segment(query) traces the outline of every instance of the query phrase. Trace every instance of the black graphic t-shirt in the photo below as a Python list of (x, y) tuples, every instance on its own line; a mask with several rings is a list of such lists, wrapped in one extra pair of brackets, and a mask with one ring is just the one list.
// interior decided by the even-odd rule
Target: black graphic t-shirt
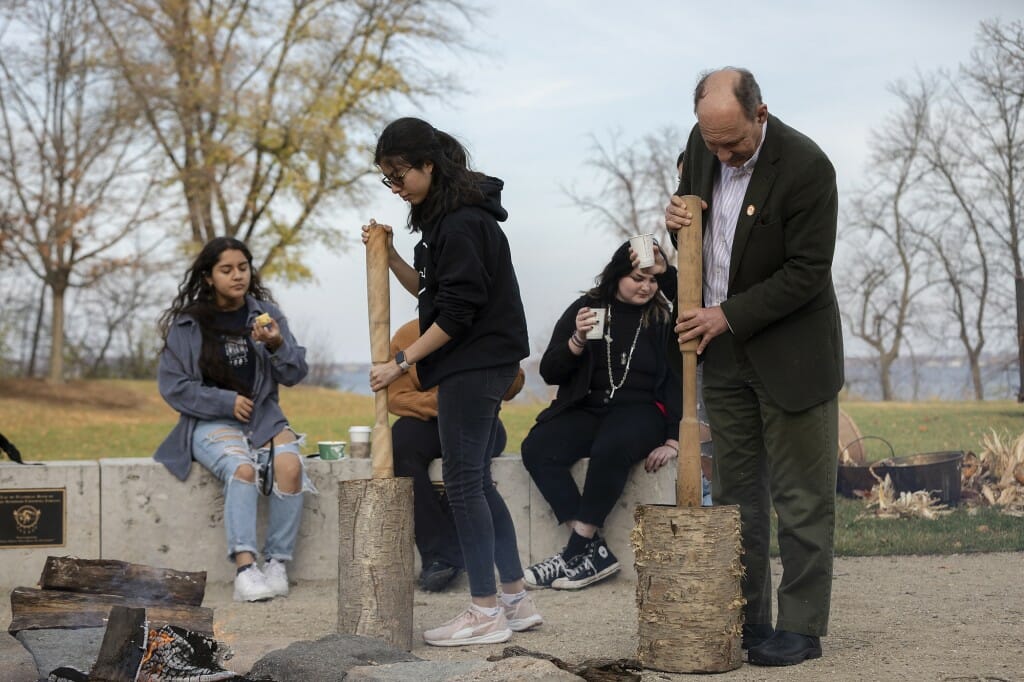
[(237, 392), (251, 396), (255, 375), (255, 370), (250, 331), (246, 326), (248, 312), (245, 305), (234, 311), (218, 312), (213, 321), (223, 345), (224, 365), (237, 384), (233, 386), (222, 386), (220, 387), (236, 390), (240, 387), (245, 389)]

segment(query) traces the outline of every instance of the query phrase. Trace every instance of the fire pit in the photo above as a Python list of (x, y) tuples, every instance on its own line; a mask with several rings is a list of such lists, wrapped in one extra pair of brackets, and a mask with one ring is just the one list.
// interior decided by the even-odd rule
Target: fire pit
[(856, 491), (868, 491), (880, 480), (889, 476), (897, 493), (925, 490), (934, 494), (940, 502), (952, 507), (960, 503), (961, 491), (961, 478), (960, 469), (964, 451), (938, 451), (885, 459), (868, 466), (839, 466), (837, 487), (840, 493), (849, 497), (856, 497)]
[(903, 457), (897, 457), (885, 463), (884, 470), (891, 478), (896, 492), (913, 492), (919, 490), (927, 490), (936, 495), (940, 502), (952, 507), (959, 503), (961, 495), (961, 479), (960, 468), (964, 455), (964, 451), (939, 451), (911, 455)]
[(71, 680), (166, 680), (177, 679), (214, 680), (243, 679), (219, 666), (228, 653), (213, 639), (213, 610), (201, 606), (206, 585), (206, 572), (190, 573), (110, 560), (91, 560), (52, 556), (48, 558), (39, 582), (41, 589), (18, 587), (11, 592), (12, 621), (8, 629), (28, 650), (35, 661), (40, 679)]

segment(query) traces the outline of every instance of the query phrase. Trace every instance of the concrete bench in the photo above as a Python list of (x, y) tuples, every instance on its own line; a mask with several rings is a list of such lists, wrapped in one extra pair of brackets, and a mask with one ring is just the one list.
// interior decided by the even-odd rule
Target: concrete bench
[(101, 553), (100, 500), (101, 469), (97, 461), (60, 461), (41, 466), (1, 462), (0, 467), (0, 491), (31, 489), (61, 489), (65, 491), (64, 545), (53, 547), (30, 545), (0, 548), (0, 589), (5, 593), (17, 586), (35, 586), (40, 577), (47, 555), (71, 555), (88, 558), (99, 558)]
[[(97, 461), (52, 462), (40, 467), (0, 463), (0, 489), (57, 488), (66, 489), (66, 541), (64, 546), (0, 549), (0, 590), (36, 583), (47, 555), (72, 555), (84, 558), (107, 558), (189, 571), (206, 570), (210, 581), (231, 581), (235, 571), (225, 555), (222, 485), (199, 465), (193, 466), (187, 481), (181, 483), (151, 458), (110, 458)], [(335, 461), (307, 460), (307, 470), (320, 495), (305, 497), (303, 522), (290, 574), (297, 580), (325, 580), (337, 575), (338, 533), (338, 481), (371, 478), (371, 460), (347, 458)], [(504, 455), (493, 460), (492, 476), (509, 509), (517, 529), (520, 557), (524, 566), (550, 556), (561, 548), (569, 533), (558, 525), (546, 502), (532, 483), (518, 455)], [(633, 510), (636, 504), (674, 503), (675, 467), (665, 467), (657, 474), (648, 474), (638, 465), (607, 522), (604, 534), (621, 563), (623, 576), (634, 576), (629, 536), (633, 526)], [(572, 469), (576, 480), (582, 482), (588, 460), (582, 460)], [(441, 480), (439, 460), (431, 468), (432, 479)], [(260, 529), (265, 526), (266, 504), (260, 504)]]

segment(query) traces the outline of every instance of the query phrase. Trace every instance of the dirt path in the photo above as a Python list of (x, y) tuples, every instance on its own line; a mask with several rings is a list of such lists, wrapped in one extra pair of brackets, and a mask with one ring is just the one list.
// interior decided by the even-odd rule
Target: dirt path
[[(824, 658), (791, 668), (767, 669), (744, 664), (740, 669), (714, 678), (731, 681), (780, 680), (799, 682), (825, 680), (933, 680), (951, 682), (1012, 680), (1024, 682), (1024, 553), (927, 557), (851, 558), (836, 560), (831, 635), (823, 640)], [(614, 579), (577, 593), (546, 591), (534, 594), (547, 622), (537, 631), (514, 636), (512, 643), (574, 662), (590, 657), (630, 658), (636, 646), (636, 614), (633, 583)], [(237, 652), (231, 668), (244, 673), (261, 656), (294, 640), (313, 639), (333, 631), (336, 605), (335, 587), (331, 582), (299, 584), (288, 599), (262, 604), (234, 604), (227, 584), (208, 587), (206, 605), (215, 607), (218, 632)], [(416, 592), (415, 625), (418, 631), (452, 617), (467, 599), (464, 576), (453, 591), (439, 595)], [(17, 641), (7, 636), (0, 645), (0, 682), (31, 681), (34, 669)], [(441, 650), (416, 643), (413, 653), (426, 659), (479, 659), (501, 650), (499, 646)], [(693, 679), (686, 676), (645, 671), (643, 681)], [(10, 602), (0, 607), (0, 620), (9, 624)]]

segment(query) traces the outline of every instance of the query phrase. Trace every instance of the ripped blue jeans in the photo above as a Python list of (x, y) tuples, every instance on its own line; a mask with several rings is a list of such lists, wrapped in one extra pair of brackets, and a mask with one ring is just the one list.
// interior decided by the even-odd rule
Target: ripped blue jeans
[[(254, 448), (243, 433), (245, 425), (233, 420), (223, 420), (199, 422), (195, 427), (192, 450), (194, 459), (224, 484), (224, 519), (229, 559), (239, 552), (249, 552), (257, 557), (257, 507), (259, 496), (259, 482), (266, 470), (270, 454), (269, 447)], [(269, 500), (268, 526), (263, 551), (264, 560), (291, 561), (300, 525), (303, 507), (303, 492), (316, 492), (305, 472), (300, 448), (305, 439), (304, 435), (296, 434), (296, 441), (276, 445), (274, 451), (275, 462), (280, 462), (282, 457), (297, 457), (302, 467), (300, 491), (295, 493), (281, 492), (275, 480)], [(256, 482), (251, 482), (235, 477), (236, 470), (243, 465), (250, 465), (256, 473)]]

